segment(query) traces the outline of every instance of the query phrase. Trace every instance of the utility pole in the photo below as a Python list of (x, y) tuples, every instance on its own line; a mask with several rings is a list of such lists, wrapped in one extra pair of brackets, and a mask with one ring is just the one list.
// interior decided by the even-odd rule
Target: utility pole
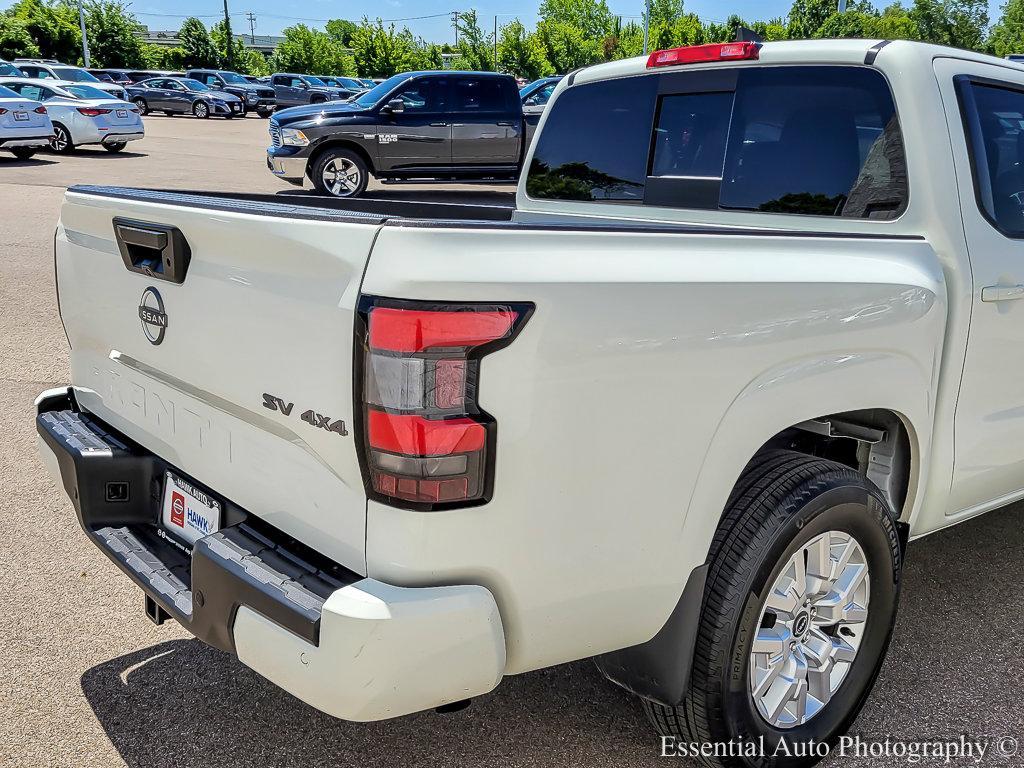
[(494, 18), (493, 57), (494, 55), (494, 71), (498, 72), (498, 43), (497, 39), (498, 29), (497, 14)]
[(250, 11), (247, 15), (247, 19), (249, 23), (250, 27), (251, 35), (251, 42), (254, 47), (255, 45), (255, 32), (254, 34), (256, 20), (256, 16)]
[(225, 49), (226, 60), (225, 64), (228, 69), (234, 69), (234, 57), (233, 52), (234, 42), (230, 22), (227, 0), (223, 0), (225, 28), (225, 41), (226, 51)]
[(847, 6), (847, 0), (838, 0), (838, 12), (843, 14), (846, 10)]
[(85, 68), (90, 68), (90, 56), (88, 44), (85, 18), (82, 0), (78, 0), (78, 8), (80, 25), (82, 38), (83, 59)]
[(458, 46), (459, 41), (458, 34), (458, 28), (460, 12), (458, 11), (453, 11), (451, 15), (452, 15), (452, 21), (455, 32), (455, 46)]
[(643, 53), (645, 55), (647, 54), (649, 45), (649, 33), (651, 9), (651, 0), (646, 0), (646, 8), (644, 20), (644, 30)]

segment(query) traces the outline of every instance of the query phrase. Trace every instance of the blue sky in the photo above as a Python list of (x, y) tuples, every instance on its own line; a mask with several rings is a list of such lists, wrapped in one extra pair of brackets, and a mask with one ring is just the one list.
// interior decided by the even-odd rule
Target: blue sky
[[(453, 34), (448, 14), (455, 9), (476, 8), (484, 28), (491, 26), (497, 14), (499, 26), (517, 17), (528, 24), (535, 20), (539, 0), (344, 0), (228, 0), (236, 31), (249, 31), (245, 13), (252, 11), (257, 17), (256, 32), (263, 34), (277, 34), (286, 26), (301, 21), (317, 27), (319, 19), (346, 17), (357, 21), (363, 16), (410, 20), (398, 22), (407, 26), (416, 34), (434, 42), (453, 41)], [(176, 29), (187, 15), (198, 15), (211, 24), (222, 11), (222, 0), (129, 0), (131, 9), (141, 21), (152, 29)], [(785, 15), (793, 0), (686, 0), (686, 8), (707, 19), (722, 20), (734, 12), (751, 19)], [(607, 0), (614, 13), (626, 16), (640, 16), (645, 0)], [(990, 16), (995, 19), (1004, 0), (990, 0)], [(0, 0), (0, 8), (10, 6), (13, 0)], [(876, 0), (876, 5), (887, 5), (889, 0)], [(440, 18), (412, 18), (435, 15)]]

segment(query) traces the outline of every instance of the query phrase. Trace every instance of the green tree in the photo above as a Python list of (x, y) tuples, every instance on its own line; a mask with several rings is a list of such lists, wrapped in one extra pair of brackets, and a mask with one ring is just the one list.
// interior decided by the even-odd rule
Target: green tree
[(999, 19), (992, 28), (987, 44), (988, 49), (994, 54), (1001, 57), (1016, 53), (1024, 53), (1024, 0), (1008, 0), (1002, 7), (1002, 13)]
[(578, 68), (591, 65), (604, 60), (605, 49), (603, 45), (604, 38), (590, 38), (582, 28), (568, 22), (549, 19), (537, 23), (537, 35), (545, 51), (545, 57), (557, 73), (566, 73)]
[(898, 1), (885, 8), (877, 18), (875, 28), (872, 36), (883, 39), (896, 39), (919, 40), (919, 32), (917, 26), (907, 10)]
[(457, 50), (459, 54), (454, 68), (475, 71), (493, 71), (495, 66), (493, 47), (494, 43), (493, 34), (485, 34), (480, 28), (477, 15), (475, 10), (460, 12), (457, 18), (456, 27), (458, 31), (458, 38)]
[(221, 19), (210, 28), (210, 38), (217, 52), (220, 66), (228, 70), (235, 70), (238, 65), (238, 49), (242, 48), (241, 44), (234, 39), (230, 24)]
[(340, 44), (326, 34), (302, 24), (286, 28), (283, 32), (284, 39), (278, 46), (274, 55), (274, 67), (276, 71), (296, 72), (302, 74), (341, 75), (355, 75), (355, 64), (353, 58), (347, 54)]
[[(825, 21), (836, 12), (837, 4), (834, 0), (794, 0), (788, 18), (788, 36), (793, 39), (805, 39), (815, 37)], [(868, 0), (851, 0), (847, 5), (847, 13), (852, 12), (872, 13), (874, 9)]]
[(543, 44), (535, 35), (529, 34), (523, 24), (517, 19), (502, 27), (498, 42), (498, 70), (507, 73), (522, 77), (528, 80), (534, 80), (554, 73), (554, 69), (546, 58)]
[(5, 15), (13, 20), (27, 32), (38, 52), (38, 56), (57, 59), (71, 63), (75, 63), (81, 61), (81, 35), (79, 27), (78, 14), (71, 6), (55, 0), (20, 0), (7, 10)]
[(179, 32), (180, 47), (183, 51), (183, 66), (190, 68), (206, 68), (219, 66), (220, 56), (206, 27), (200, 20), (194, 17), (189, 17), (183, 23)]
[(149, 44), (143, 46), (144, 62), (144, 68), (160, 70), (181, 70), (186, 68), (186, 51), (180, 47), (166, 47)]
[(244, 74), (256, 76), (263, 76), (271, 73), (269, 63), (266, 57), (260, 51), (245, 48), (239, 44), (237, 57), (238, 61), (238, 71)]
[(368, 77), (386, 78), (403, 71), (407, 71), (416, 65), (417, 53), (410, 35), (397, 32), (394, 23), (386, 27), (380, 19), (372, 23), (365, 17), (352, 37), (352, 47), (356, 65), (362, 75)]
[(348, 20), (340, 19), (332, 19), (327, 22), (325, 26), (325, 31), (327, 35), (345, 48), (351, 48), (353, 36), (359, 27), (356, 23)]
[(978, 49), (983, 46), (988, 23), (987, 0), (916, 0), (907, 14), (917, 28), (917, 39), (939, 44), (971, 49)]
[(146, 66), (146, 54), (143, 43), (138, 34), (140, 26), (132, 14), (128, 12), (126, 6), (115, 0), (92, 0), (85, 5), (85, 17), (91, 58), (96, 66), (139, 68)]
[(605, 0), (543, 0), (538, 11), (541, 22), (553, 22), (574, 28), (579, 31), (579, 36), (593, 42), (601, 40), (610, 34), (613, 29), (614, 18)]
[(26, 25), (23, 20), (7, 16), (0, 16), (0, 58), (9, 59), (20, 57), (35, 57), (40, 55), (39, 49), (29, 33)]
[(878, 25), (878, 18), (873, 14), (855, 10), (841, 13), (835, 12), (827, 18), (813, 35), (818, 38), (832, 39), (841, 38), (873, 38)]

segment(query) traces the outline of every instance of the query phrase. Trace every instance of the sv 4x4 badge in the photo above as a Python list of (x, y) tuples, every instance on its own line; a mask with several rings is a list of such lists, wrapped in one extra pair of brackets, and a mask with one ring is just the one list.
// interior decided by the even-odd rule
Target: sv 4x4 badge
[[(299, 418), (313, 427), (320, 428), (336, 433), (346, 437), (349, 433), (343, 420), (332, 420), (330, 416), (322, 414), (310, 409), (302, 412)], [(263, 392), (263, 407), (280, 413), (285, 416), (290, 416), (294, 407), (294, 402), (285, 402), (282, 398)]]

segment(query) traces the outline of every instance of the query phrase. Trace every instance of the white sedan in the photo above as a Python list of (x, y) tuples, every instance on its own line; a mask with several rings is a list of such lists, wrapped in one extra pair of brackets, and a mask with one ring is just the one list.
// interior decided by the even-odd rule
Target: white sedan
[(11, 151), (19, 160), (26, 160), (33, 156), (38, 149), (47, 146), (54, 136), (54, 129), (45, 107), (37, 101), (29, 100), (13, 90), (0, 86), (0, 148)]
[(68, 153), (83, 145), (98, 144), (111, 152), (118, 152), (124, 149), (128, 142), (144, 138), (144, 127), (138, 108), (128, 102), (113, 98), (108, 94), (91, 86), (72, 82), (23, 78), (0, 78), (0, 85), (15, 91), (23, 97), (43, 102), (53, 124), (53, 139), (49, 145), (55, 152)]

